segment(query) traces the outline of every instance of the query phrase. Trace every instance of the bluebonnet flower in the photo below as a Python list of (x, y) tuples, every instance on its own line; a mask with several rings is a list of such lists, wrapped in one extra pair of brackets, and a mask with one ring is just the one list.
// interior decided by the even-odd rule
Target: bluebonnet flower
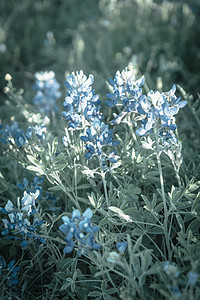
[(30, 187), (29, 184), (29, 182), (27, 178), (24, 178), (22, 182), (23, 183), (17, 183), (17, 186), (20, 190), (25, 191), (29, 194), (32, 193), (36, 193), (34, 192), (39, 191), (39, 195), (38, 195), (37, 199), (40, 199), (42, 195), (42, 188), (41, 184), (42, 185), (44, 181), (44, 177), (40, 177), (36, 176), (32, 179), (34, 180), (30, 183)]
[(18, 278), (18, 272), (20, 269), (20, 267), (15, 267), (15, 260), (12, 260), (6, 267), (6, 263), (4, 258), (1, 255), (0, 258), (0, 280), (6, 278), (7, 280), (8, 287), (11, 288), (15, 286), (19, 283)]
[[(171, 130), (173, 132), (177, 127), (175, 123), (175, 118), (174, 116), (178, 113), (179, 109), (184, 107), (188, 103), (185, 101), (181, 101), (181, 98), (176, 98), (175, 94), (176, 89), (175, 84), (170, 91), (161, 93), (157, 91), (150, 91), (147, 95), (147, 99), (145, 98), (141, 99), (140, 104), (141, 109), (143, 109), (143, 113), (139, 108), (138, 112), (144, 115), (142, 122), (142, 127), (137, 130), (136, 129), (136, 133), (141, 136), (145, 135), (153, 129), (155, 125), (153, 124), (159, 124), (159, 132), (163, 132), (164, 128), (166, 131), (167, 137), (172, 136)], [(170, 138), (171, 142), (174, 138)], [(163, 134), (160, 135), (163, 136)]]
[(177, 268), (175, 264), (173, 263), (168, 262), (170, 261), (166, 261), (163, 266), (163, 268), (166, 274), (170, 276), (170, 277), (177, 278), (179, 277), (180, 273)]
[(100, 111), (99, 112), (100, 107), (99, 105), (100, 103), (99, 96), (95, 95), (95, 91), (91, 88), (94, 81), (93, 75), (90, 74), (88, 78), (83, 72), (82, 70), (75, 73), (73, 71), (69, 77), (68, 75), (66, 82), (66, 86), (68, 90), (67, 95), (63, 104), (66, 111), (63, 111), (62, 114), (69, 122), (69, 128), (75, 129), (82, 125), (82, 117), (91, 122), (94, 118), (101, 118)]
[(117, 242), (116, 245), (117, 250), (121, 253), (124, 253), (126, 251), (128, 244), (126, 241), (124, 242)]
[(44, 220), (40, 220), (36, 217), (31, 225), (30, 216), (35, 214), (37, 210), (35, 204), (35, 200), (38, 198), (39, 192), (38, 190), (34, 193), (30, 193), (24, 192), (24, 195), (20, 203), (20, 198), (17, 199), (17, 209), (9, 199), (5, 207), (5, 208), (0, 207), (0, 211), (9, 217), (6, 219), (2, 219), (3, 224), (5, 229), (1, 232), (2, 236), (6, 236), (7, 239), (9, 239), (21, 242), (22, 249), (27, 249), (28, 245), (28, 241), (32, 239), (39, 243), (47, 243), (44, 239), (37, 235), (37, 231), (40, 226), (44, 223)]
[(34, 133), (36, 138), (41, 140), (45, 140), (45, 134), (47, 131), (46, 126), (44, 124), (40, 124), (42, 125), (29, 126), (26, 133), (26, 137), (28, 138), (32, 138)]
[(68, 145), (68, 138), (65, 136), (63, 136), (62, 141), (65, 147), (69, 146)]
[(181, 294), (180, 290), (178, 286), (175, 286), (171, 288), (171, 292), (172, 294), (175, 298), (179, 298), (181, 295)]
[(198, 273), (190, 271), (188, 274), (188, 281), (189, 285), (194, 286), (195, 286), (196, 283), (198, 279), (199, 275)]
[(52, 211), (61, 210), (61, 207), (56, 206), (56, 201), (60, 198), (58, 198), (54, 195), (53, 195), (48, 192), (46, 192), (46, 197), (44, 199), (46, 200), (45, 204), (46, 202), (49, 206), (48, 210)]
[(66, 216), (62, 217), (63, 223), (65, 224), (60, 225), (59, 228), (64, 234), (65, 236), (65, 240), (67, 244), (65, 248), (63, 250), (64, 253), (71, 253), (73, 249), (75, 244), (78, 244), (78, 254), (81, 255), (84, 248), (85, 252), (89, 249), (98, 250), (101, 246), (97, 243), (95, 241), (94, 232), (95, 234), (98, 230), (99, 232), (99, 227), (94, 225), (92, 225), (91, 220), (93, 214), (90, 208), (89, 208), (83, 213), (82, 217), (80, 211), (77, 209), (72, 212), (72, 216), (70, 220), (70, 218)]
[(18, 123), (15, 121), (11, 126), (7, 125), (6, 125), (4, 129), (2, 124), (0, 130), (0, 136), (2, 136), (0, 139), (1, 142), (6, 143), (8, 142), (12, 144), (14, 142), (15, 144), (18, 148), (23, 146), (27, 143), (27, 139), (26, 135), (24, 131), (18, 127)]
[(112, 107), (118, 105), (122, 105), (123, 107), (123, 111), (130, 112), (136, 111), (138, 110), (139, 102), (144, 96), (142, 95), (142, 91), (141, 87), (144, 83), (145, 82), (145, 78), (143, 75), (140, 79), (136, 80), (135, 76), (132, 71), (127, 68), (125, 68), (122, 72), (118, 71), (116, 72), (114, 80), (112, 79), (109, 81), (112, 86), (114, 92), (106, 94), (109, 100), (105, 102), (107, 106)]
[(48, 71), (44, 72), (37, 72), (35, 75), (36, 82), (34, 88), (36, 90), (36, 94), (33, 100), (34, 104), (37, 105), (39, 110), (42, 115), (49, 115), (53, 112), (57, 112), (58, 111), (58, 107), (56, 104), (57, 100), (61, 97), (61, 94), (59, 90), (60, 86), (55, 77), (55, 73), (52, 71)]
[(170, 147), (172, 145), (177, 143), (178, 141), (178, 140), (174, 133), (169, 131), (165, 132), (161, 130), (159, 133), (160, 139), (161, 139), (161, 143), (164, 147), (165, 148)]
[[(119, 141), (113, 141), (113, 137), (112, 136), (113, 132), (112, 128), (111, 130), (108, 129), (108, 125), (106, 125), (98, 119), (97, 118), (92, 122), (91, 127), (86, 129), (86, 135), (81, 137), (82, 140), (88, 144), (84, 145), (88, 152), (86, 154), (84, 158), (89, 159), (96, 153), (103, 158), (105, 158), (105, 153), (103, 157), (102, 155), (102, 147), (105, 146), (117, 146), (119, 143)], [(118, 161), (114, 158), (116, 154), (112, 152), (107, 158), (110, 162), (114, 162)]]
[(120, 261), (120, 254), (114, 251), (111, 252), (110, 251), (107, 257), (107, 261), (114, 264), (115, 263), (116, 263)]

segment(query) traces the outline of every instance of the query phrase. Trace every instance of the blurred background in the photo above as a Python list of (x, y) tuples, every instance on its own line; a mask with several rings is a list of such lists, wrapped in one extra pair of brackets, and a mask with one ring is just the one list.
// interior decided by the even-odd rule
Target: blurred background
[[(82, 69), (86, 75), (93, 74), (95, 78), (94, 90), (101, 95), (103, 106), (105, 101), (107, 90), (105, 81), (114, 76), (117, 70), (121, 70), (130, 64), (137, 70), (138, 76), (142, 74), (146, 75), (146, 82), (150, 89), (156, 89), (166, 91), (170, 89), (174, 83), (182, 86), (187, 92), (195, 97), (200, 90), (200, 0), (194, 0), (83, 0), (0, 0), (0, 59), (1, 79), (0, 86), (1, 90), (0, 99), (2, 105), (6, 98), (2, 90), (6, 84), (4, 77), (6, 73), (10, 73), (13, 78), (14, 87), (25, 89), (25, 100), (31, 104), (34, 92), (32, 88), (34, 81), (34, 74), (39, 71), (52, 70), (56, 73), (56, 77), (61, 86), (63, 97), (60, 107), (66, 94), (64, 82), (66, 73)], [(189, 135), (193, 131), (191, 126)], [(3, 117), (7, 117), (5, 112)], [(188, 113), (187, 118), (191, 118)]]

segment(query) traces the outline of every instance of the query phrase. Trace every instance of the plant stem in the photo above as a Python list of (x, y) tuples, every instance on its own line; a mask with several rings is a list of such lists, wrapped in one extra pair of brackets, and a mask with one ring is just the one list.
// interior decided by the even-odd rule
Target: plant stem
[(99, 156), (99, 161), (101, 173), (102, 180), (104, 189), (105, 196), (107, 205), (107, 207), (109, 206), (109, 202), (108, 198), (107, 187), (106, 183), (105, 174), (103, 170), (102, 165), (101, 159)]
[(163, 202), (164, 210), (164, 222), (163, 222), (165, 238), (167, 247), (168, 254), (168, 258), (171, 254), (171, 250), (170, 247), (168, 229), (168, 212), (166, 200), (164, 186), (164, 181), (163, 177), (161, 161), (160, 158), (161, 152), (159, 148), (159, 137), (158, 122), (156, 127), (155, 127), (156, 145), (157, 145), (156, 150), (156, 155), (158, 168), (160, 180), (161, 189), (161, 193)]

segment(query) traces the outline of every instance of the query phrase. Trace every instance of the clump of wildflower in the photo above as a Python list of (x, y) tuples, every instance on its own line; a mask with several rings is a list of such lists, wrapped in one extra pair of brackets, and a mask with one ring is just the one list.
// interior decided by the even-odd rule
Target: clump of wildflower
[(173, 133), (177, 127), (175, 123), (175, 116), (179, 111), (179, 109), (184, 107), (188, 103), (185, 101), (181, 101), (181, 97), (177, 98), (175, 94), (176, 89), (175, 84), (170, 91), (161, 93), (157, 91), (151, 91), (147, 94), (147, 98), (143, 98), (140, 102), (141, 107), (144, 111), (139, 111), (143, 116), (142, 125), (136, 132), (139, 136), (143, 136), (152, 131), (155, 126), (158, 126), (159, 135), (164, 145), (167, 146), (171, 144), (176, 143), (176, 138)]
[(107, 156), (106, 157), (104, 153), (102, 156), (102, 147), (105, 146), (117, 146), (119, 143), (119, 141), (113, 141), (113, 132), (112, 128), (111, 130), (108, 129), (108, 125), (106, 125), (98, 119), (97, 118), (92, 122), (91, 127), (86, 129), (86, 134), (85, 136), (81, 136), (81, 139), (86, 143), (85, 147), (88, 151), (85, 156), (86, 159), (90, 159), (93, 155), (97, 153), (102, 159), (104, 162), (107, 158), (110, 162), (114, 163), (117, 162), (116, 156), (114, 152)]
[(111, 263), (116, 263), (120, 261), (120, 254), (114, 251), (111, 252), (110, 251), (107, 257), (107, 261)]
[(181, 296), (181, 292), (178, 286), (173, 286), (171, 289), (172, 296), (176, 298), (179, 298)]
[(62, 217), (63, 223), (65, 224), (60, 225), (59, 228), (65, 235), (65, 240), (67, 244), (67, 245), (63, 250), (64, 253), (71, 253), (73, 249), (76, 244), (78, 245), (78, 254), (81, 255), (83, 251), (88, 251), (88, 249), (93, 250), (97, 250), (101, 247), (100, 246), (99, 244), (95, 242), (95, 238), (94, 233), (98, 232), (99, 231), (99, 227), (94, 225), (92, 225), (91, 220), (93, 214), (90, 208), (89, 208), (83, 213), (82, 217), (80, 211), (77, 209), (72, 212), (72, 216), (70, 220), (70, 218), (66, 216)]
[(17, 183), (17, 186), (20, 190), (25, 191), (29, 194), (34, 193), (36, 193), (36, 191), (39, 191), (39, 195), (38, 195), (37, 199), (40, 199), (42, 194), (42, 185), (44, 181), (44, 177), (39, 178), (38, 176), (35, 176), (29, 186), (29, 180), (26, 178), (23, 179), (22, 183)]
[(52, 71), (46, 71), (44, 72), (39, 72), (35, 73), (35, 77), (36, 81), (34, 88), (36, 90), (36, 94), (33, 100), (34, 104), (38, 107), (39, 110), (42, 115), (49, 115), (53, 112), (57, 112), (58, 111), (58, 107), (56, 103), (57, 101), (61, 96), (61, 94), (59, 90), (60, 89), (60, 85), (57, 81), (55, 77), (55, 73)]
[(142, 90), (140, 87), (144, 84), (145, 78), (144, 76), (137, 80), (136, 81), (135, 76), (132, 71), (127, 68), (125, 68), (122, 72), (118, 71), (116, 72), (114, 80), (112, 79), (109, 81), (112, 86), (113, 90), (113, 93), (108, 93), (107, 96), (109, 100), (107, 101), (106, 102), (107, 106), (112, 107), (118, 104), (122, 104), (126, 111), (137, 111), (137, 108), (139, 104), (139, 102), (142, 96)]
[(136, 80), (135, 76), (132, 71), (127, 68), (125, 68), (122, 72), (118, 71), (116, 73), (114, 79), (110, 79), (110, 83), (112, 87), (113, 91), (112, 93), (108, 93), (107, 96), (109, 100), (106, 101), (106, 105), (110, 107), (116, 106), (116, 105), (124, 107), (119, 115), (114, 114), (115, 118), (111, 123), (116, 125), (120, 123), (128, 111), (129, 112), (133, 112), (137, 113), (140, 108), (140, 101), (146, 97), (142, 94), (142, 90), (141, 87), (144, 83), (145, 82), (145, 78), (143, 75), (140, 79)]
[(25, 132), (21, 129), (19, 127), (17, 122), (15, 121), (11, 126), (7, 125), (6, 124), (5, 129), (3, 125), (1, 125), (0, 130), (0, 137), (1, 135), (0, 141), (4, 143), (6, 143), (15, 144), (19, 149), (19, 147), (23, 147), (27, 142), (27, 138)]
[(58, 211), (56, 210), (60, 211), (61, 209), (61, 207), (58, 207), (56, 202), (58, 202), (56, 201), (60, 199), (54, 195), (50, 194), (52, 193), (46, 192), (46, 196), (44, 197), (45, 201), (45, 208), (46, 208), (46, 204), (47, 204), (50, 206), (46, 209), (48, 210), (53, 211)]
[(163, 266), (163, 268), (166, 274), (169, 276), (173, 278), (178, 278), (180, 274), (180, 273), (177, 268), (175, 264), (173, 262), (172, 264), (168, 261), (166, 261)]
[(190, 271), (188, 274), (188, 281), (189, 285), (194, 286), (195, 286), (196, 283), (198, 279), (199, 275), (198, 273)]
[(40, 140), (45, 140), (45, 135), (47, 131), (47, 129), (45, 125), (44, 124), (40, 124), (42, 125), (29, 126), (27, 130), (26, 137), (28, 138), (32, 138), (34, 134), (36, 138)]
[(6, 267), (6, 263), (5, 260), (1, 255), (0, 258), (0, 281), (7, 280), (7, 284), (9, 288), (13, 288), (15, 286), (19, 283), (18, 278), (18, 272), (20, 269), (20, 267), (15, 267), (15, 260), (12, 260)]
[(44, 222), (44, 220), (40, 220), (36, 217), (33, 221), (31, 225), (30, 217), (36, 213), (37, 211), (36, 207), (35, 202), (39, 195), (38, 189), (35, 193), (30, 193), (24, 192), (24, 195), (20, 202), (20, 198), (17, 199), (17, 209), (9, 199), (5, 207), (5, 208), (0, 207), (0, 211), (9, 217), (6, 219), (2, 219), (3, 224), (5, 229), (1, 232), (2, 236), (6, 236), (7, 239), (13, 240), (21, 242), (21, 246), (23, 250), (27, 249), (29, 241), (34, 240), (40, 243), (46, 243), (46, 241), (37, 234), (38, 229)]
[(80, 70), (75, 73), (73, 71), (69, 77), (68, 75), (66, 82), (66, 86), (68, 90), (67, 95), (63, 104), (66, 111), (63, 111), (62, 114), (69, 122), (69, 128), (75, 129), (80, 126), (82, 126), (82, 119), (84, 118), (89, 121), (91, 121), (95, 118), (101, 118), (100, 111), (99, 112), (100, 107), (99, 105), (100, 103), (99, 96), (95, 95), (95, 91), (91, 88), (94, 81), (93, 75), (90, 74), (88, 78), (83, 72), (84, 71)]
[(116, 245), (117, 250), (121, 253), (124, 253), (126, 251), (128, 244), (126, 241), (124, 242), (117, 242)]
[(34, 134), (37, 139), (45, 140), (46, 126), (42, 124), (42, 125), (29, 126), (26, 132), (18, 126), (18, 122), (14, 121), (12, 125), (6, 125), (4, 129), (4, 127), (1, 123), (0, 128), (0, 141), (6, 144), (6, 143), (15, 144), (18, 148), (22, 147), (26, 145), (29, 139), (33, 137)]

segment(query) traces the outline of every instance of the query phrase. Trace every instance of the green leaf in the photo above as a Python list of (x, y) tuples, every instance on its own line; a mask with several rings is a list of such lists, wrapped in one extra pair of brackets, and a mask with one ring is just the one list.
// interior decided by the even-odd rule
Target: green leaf
[(196, 197), (192, 205), (191, 211), (195, 211), (195, 210), (199, 203), (200, 199), (200, 192), (199, 192)]
[(30, 155), (27, 155), (28, 160), (33, 164), (36, 166), (41, 168), (41, 165), (35, 157)]
[(189, 185), (188, 191), (191, 192), (192, 192), (199, 188), (200, 186), (200, 181), (197, 182), (193, 184)]
[(39, 175), (45, 175), (44, 171), (39, 167), (34, 166), (30, 165), (32, 166), (27, 166), (26, 169), (27, 169), (34, 172)]
[(88, 182), (89, 182), (91, 186), (96, 187), (96, 184), (94, 180), (90, 178), (88, 178)]
[(200, 227), (200, 221), (196, 219), (194, 220), (190, 223), (190, 224), (187, 229), (187, 231), (188, 233), (190, 229), (192, 232), (197, 232)]
[(138, 228), (136, 228), (132, 231), (132, 235), (140, 236), (144, 234), (144, 231)]
[(88, 198), (90, 202), (93, 207), (96, 207), (96, 200), (95, 202), (96, 199), (93, 193), (90, 195), (88, 195)]
[(12, 256), (16, 256), (17, 252), (17, 250), (15, 246), (13, 244), (9, 249), (9, 255)]
[(56, 137), (53, 139), (52, 146), (52, 155), (55, 155), (58, 145), (58, 137)]
[(99, 226), (107, 224), (108, 222), (109, 217), (107, 217), (103, 218), (99, 223)]
[(53, 191), (58, 191), (63, 190), (61, 186), (56, 186), (48, 188), (48, 190)]
[(97, 297), (102, 295), (102, 293), (97, 291), (93, 291), (89, 293), (88, 296), (93, 297)]
[(133, 251), (134, 254), (138, 249), (140, 246), (141, 245), (143, 236), (140, 236), (136, 242), (134, 246), (132, 251)]
[(61, 285), (61, 291), (64, 290), (68, 289), (68, 288), (71, 284), (71, 282), (67, 282), (69, 283), (65, 283), (62, 287)]
[(163, 234), (164, 232), (162, 227), (158, 226), (157, 227), (153, 227), (149, 229), (148, 228), (148, 233), (153, 234)]
[(66, 166), (65, 164), (60, 164), (58, 165), (57, 165), (53, 167), (49, 170), (48, 171), (47, 173), (51, 174), (50, 173), (52, 172), (59, 171), (63, 170)]
[(77, 190), (89, 189), (91, 186), (88, 184), (84, 184), (77, 186)]
[(127, 215), (120, 209), (116, 207), (112, 206), (108, 207), (108, 209), (114, 212), (121, 218), (127, 221), (128, 222), (132, 222), (132, 220), (129, 215)]

